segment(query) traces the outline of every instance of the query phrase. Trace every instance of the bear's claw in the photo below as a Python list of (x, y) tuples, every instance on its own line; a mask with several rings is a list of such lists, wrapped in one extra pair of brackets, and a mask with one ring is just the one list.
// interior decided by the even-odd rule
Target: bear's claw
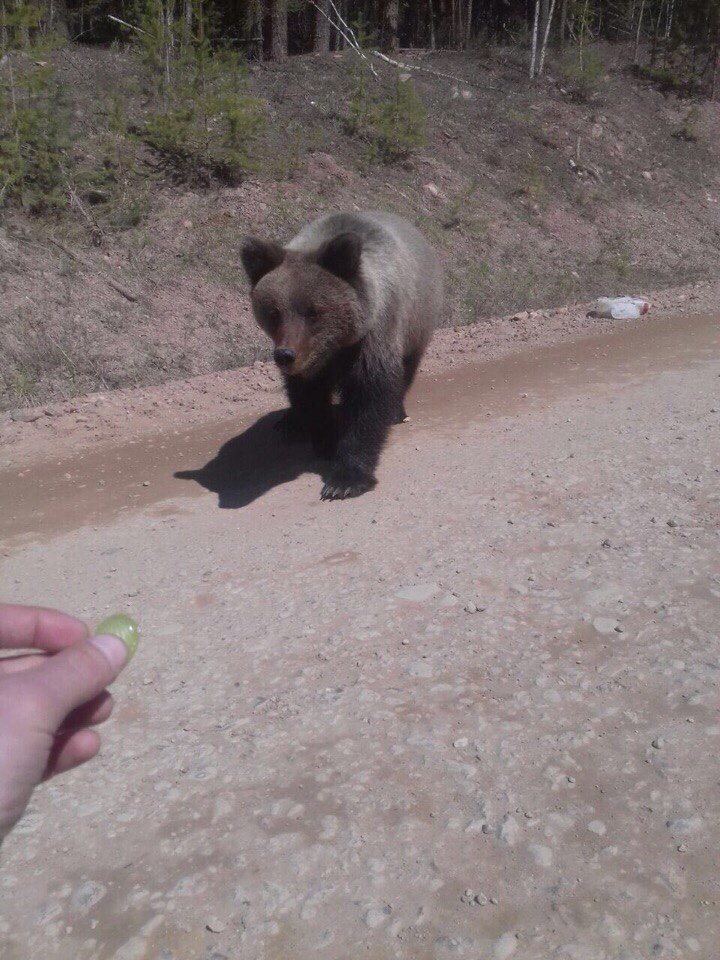
[(325, 501), (336, 500), (342, 500), (359, 496), (371, 489), (375, 486), (375, 479), (365, 479), (352, 481), (339, 479), (327, 481), (322, 488), (321, 499)]

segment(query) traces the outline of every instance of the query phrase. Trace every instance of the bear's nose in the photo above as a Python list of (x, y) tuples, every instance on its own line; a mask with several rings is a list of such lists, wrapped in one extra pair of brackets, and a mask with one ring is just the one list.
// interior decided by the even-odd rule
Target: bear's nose
[(288, 366), (295, 360), (295, 351), (289, 348), (284, 347), (280, 347), (274, 350), (274, 359), (277, 365), (281, 367)]

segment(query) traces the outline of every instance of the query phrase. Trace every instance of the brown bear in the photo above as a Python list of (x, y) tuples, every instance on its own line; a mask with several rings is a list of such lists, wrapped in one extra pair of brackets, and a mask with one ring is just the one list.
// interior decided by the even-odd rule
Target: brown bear
[[(380, 212), (330, 214), (308, 225), (287, 246), (248, 237), (242, 247), (242, 261), (252, 286), (251, 301), (256, 320), (274, 341), (274, 358), (283, 375), (291, 407), (282, 424), (285, 433), (309, 435), (318, 455), (331, 457), (332, 465), (321, 492), (324, 500), (354, 497), (376, 486), (375, 469), (392, 424), (405, 420), (404, 398), (441, 314), (443, 298), (441, 268), (436, 254), (413, 226), (398, 216)], [(333, 395), (339, 394), (340, 405), (335, 416)]]

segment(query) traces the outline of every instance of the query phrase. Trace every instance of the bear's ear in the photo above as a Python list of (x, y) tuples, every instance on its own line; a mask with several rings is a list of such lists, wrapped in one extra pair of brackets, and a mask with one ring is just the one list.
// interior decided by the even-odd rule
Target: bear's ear
[(277, 267), (283, 262), (285, 255), (284, 250), (278, 244), (253, 237), (247, 237), (243, 242), (241, 249), (241, 257), (244, 268), (253, 287), (268, 273)]
[(325, 243), (317, 253), (317, 264), (350, 284), (357, 279), (360, 269), (362, 246), (362, 239), (358, 234), (351, 232), (346, 232), (335, 237)]

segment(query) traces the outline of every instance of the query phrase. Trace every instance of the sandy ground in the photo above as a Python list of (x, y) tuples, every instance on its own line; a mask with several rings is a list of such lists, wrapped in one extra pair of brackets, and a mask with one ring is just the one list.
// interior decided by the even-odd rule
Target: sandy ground
[(384, 457), (377, 490), (355, 501), (322, 504), (317, 470), (302, 448), (279, 448), (268, 414), (237, 425), (172, 411), (154, 433), (133, 432), (146, 414), (128, 414), (130, 442), (73, 447), (84, 426), (54, 433), (42, 423), (14, 424), (3, 483), (1, 579), (12, 600), (57, 605), (94, 620), (125, 607), (140, 617), (145, 639), (138, 656), (116, 687), (118, 706), (104, 733), (104, 755), (91, 766), (45, 786), (1, 853), (0, 941), (3, 960), (282, 960), (292, 958), (599, 960), (718, 959), (720, 874), (719, 708), (720, 346), (716, 314), (646, 320), (592, 336), (513, 353), (482, 363), (436, 363), (435, 354)]
[[(31, 465), (74, 457), (78, 453), (108, 447), (116, 449), (120, 442), (158, 437), (193, 426), (203, 427), (226, 420), (225, 428), (232, 429), (231, 422), (273, 410), (283, 403), (280, 378), (274, 364), (257, 360), (253, 365), (142, 388), (103, 391), (70, 400), (0, 413), (0, 471), (11, 468), (0, 476), (0, 482)], [(587, 336), (618, 330), (618, 321), (589, 316), (593, 303), (582, 303), (550, 310), (523, 311), (503, 317), (492, 317), (477, 323), (438, 330), (423, 361), (422, 370), (432, 375), (466, 363), (501, 358), (534, 346), (573, 341)], [(664, 316), (715, 311), (720, 301), (720, 280), (695, 283), (645, 294), (653, 306), (647, 322)]]

